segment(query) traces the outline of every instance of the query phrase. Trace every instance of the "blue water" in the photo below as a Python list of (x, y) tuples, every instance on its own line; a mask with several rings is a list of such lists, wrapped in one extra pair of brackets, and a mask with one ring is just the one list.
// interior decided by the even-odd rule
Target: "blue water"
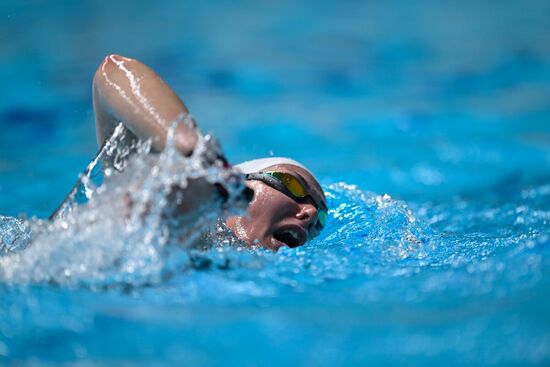
[[(545, 1), (484, 3), (479, 1), (351, 2), (302, 1), (257, 3), (252, 1), (194, 3), (130, 1), (108, 3), (59, 1), (47, 6), (13, 0), (0, 4), (2, 44), (0, 57), (0, 216), (27, 217), (37, 239), (15, 257), (0, 257), (0, 364), (255, 365), (419, 365), (548, 365), (550, 361), (550, 255), (549, 251), (550, 187), (550, 3)], [(51, 214), (96, 151), (90, 91), (93, 72), (104, 56), (114, 52), (137, 58), (152, 66), (182, 96), (201, 127), (219, 137), (230, 162), (274, 154), (300, 159), (318, 175), (330, 202), (329, 223), (322, 235), (302, 248), (272, 252), (224, 247), (201, 252), (186, 250), (173, 243), (161, 248), (155, 241), (160, 235), (153, 226), (151, 244), (137, 236), (119, 236), (109, 225), (112, 213), (102, 207), (84, 210), (82, 217), (98, 219), (88, 226), (50, 227), (38, 220)]]

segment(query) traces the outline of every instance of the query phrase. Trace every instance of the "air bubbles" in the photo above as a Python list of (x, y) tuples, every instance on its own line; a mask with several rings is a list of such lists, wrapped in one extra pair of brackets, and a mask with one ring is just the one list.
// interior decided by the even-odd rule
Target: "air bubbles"
[(32, 233), (25, 223), (15, 218), (3, 216), (0, 216), (0, 257), (4, 254), (10, 253), (22, 250), (26, 248), (30, 242)]

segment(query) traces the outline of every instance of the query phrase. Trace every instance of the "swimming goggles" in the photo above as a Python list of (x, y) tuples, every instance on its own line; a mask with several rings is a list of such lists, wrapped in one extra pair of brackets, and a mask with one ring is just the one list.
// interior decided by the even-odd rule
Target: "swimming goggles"
[(273, 188), (281, 192), (297, 202), (301, 203), (308, 197), (312, 199), (315, 204), (317, 211), (317, 216), (318, 220), (315, 224), (316, 235), (325, 227), (327, 219), (327, 207), (323, 202), (319, 202), (309, 193), (304, 185), (294, 176), (288, 173), (275, 171), (269, 171), (267, 172), (262, 172), (247, 174), (246, 177), (247, 180), (256, 180), (261, 181)]

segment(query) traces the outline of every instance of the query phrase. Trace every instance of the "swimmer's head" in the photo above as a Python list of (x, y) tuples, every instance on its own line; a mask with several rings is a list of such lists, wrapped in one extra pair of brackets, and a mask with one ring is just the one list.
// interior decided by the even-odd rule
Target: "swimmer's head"
[(248, 215), (229, 217), (226, 223), (236, 236), (250, 246), (258, 245), (275, 250), (283, 246), (296, 247), (303, 245), (306, 241), (316, 236), (323, 227), (326, 216), (326, 200), (322, 189), (315, 177), (307, 168), (298, 162), (288, 158), (279, 158), (273, 157), (244, 162), (235, 166), (239, 170), (247, 176), (246, 185), (255, 192), (247, 210)]

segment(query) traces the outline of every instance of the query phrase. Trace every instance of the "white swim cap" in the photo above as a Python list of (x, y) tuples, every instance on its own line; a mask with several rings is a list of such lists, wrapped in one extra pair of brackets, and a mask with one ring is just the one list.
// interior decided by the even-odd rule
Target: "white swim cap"
[(262, 158), (243, 162), (234, 166), (238, 170), (245, 174), (255, 173), (260, 171), (268, 167), (280, 164), (288, 164), (292, 165), (297, 166), (307, 171), (310, 175), (314, 177), (312, 173), (304, 166), (300, 163), (292, 159), (283, 157), (270, 157), (268, 158)]

